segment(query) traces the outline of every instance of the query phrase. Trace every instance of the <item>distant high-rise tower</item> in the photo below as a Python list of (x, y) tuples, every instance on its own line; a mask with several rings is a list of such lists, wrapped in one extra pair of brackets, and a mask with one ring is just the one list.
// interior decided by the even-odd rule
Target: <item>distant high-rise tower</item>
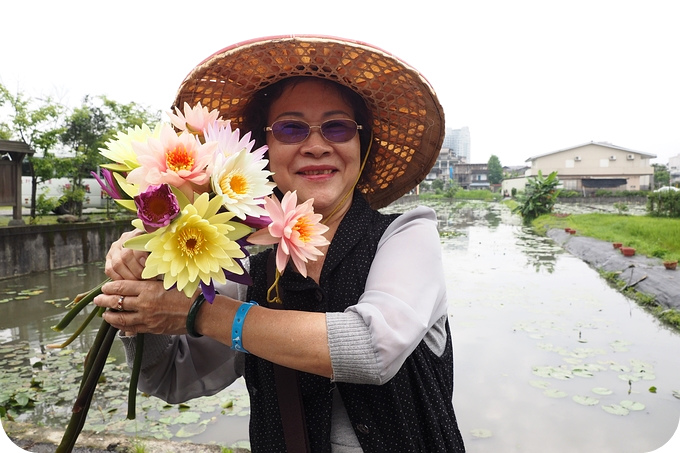
[(459, 157), (464, 158), (466, 162), (470, 163), (471, 141), (469, 128), (466, 126), (459, 129), (445, 128), (445, 135), (442, 147), (450, 149)]

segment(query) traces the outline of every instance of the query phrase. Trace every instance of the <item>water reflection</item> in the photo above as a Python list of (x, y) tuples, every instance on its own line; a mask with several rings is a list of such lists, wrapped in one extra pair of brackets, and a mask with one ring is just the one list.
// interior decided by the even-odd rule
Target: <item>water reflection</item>
[[(589, 451), (611, 453), (652, 451), (666, 442), (674, 432), (680, 417), (680, 360), (680, 335), (660, 325), (652, 316), (613, 289), (594, 270), (547, 239), (531, 233), (503, 204), (474, 202), (432, 202), (438, 217), (448, 289), (456, 358), (455, 405), (469, 452), (558, 452)], [(71, 296), (98, 283), (104, 277), (100, 265), (34, 276), (0, 282), (0, 381), (16, 370), (13, 379), (28, 380), (45, 344), (62, 340), (69, 333), (57, 334), (50, 329), (65, 312), (60, 298)], [(199, 442), (213, 441), (228, 445), (236, 439), (247, 439), (247, 396), (241, 385), (234, 393), (192, 403), (192, 410), (206, 411), (204, 431), (190, 439)], [(142, 397), (141, 405), (147, 418), (180, 419), (179, 413)], [(103, 422), (93, 417), (93, 424), (111, 432), (127, 432), (122, 413), (111, 413)], [(166, 431), (153, 424), (138, 432), (150, 435), (175, 436), (179, 430)], [(126, 383), (127, 371), (120, 358), (110, 380)], [(69, 409), (66, 403), (55, 414), (42, 406), (36, 416), (55, 420)], [(71, 361), (50, 362), (47, 366), (64, 370), (76, 367), (76, 358)], [(93, 336), (86, 334), (76, 349), (86, 352)], [(400, 212), (412, 206), (398, 205), (390, 209)], [(33, 289), (28, 297), (18, 294), (27, 289)], [(231, 405), (229, 410), (220, 407), (226, 400)], [(60, 398), (70, 401), (66, 391)]]
[(532, 267), (537, 272), (543, 269), (550, 273), (554, 272), (557, 256), (563, 252), (563, 249), (555, 244), (552, 240), (546, 237), (536, 235), (530, 228), (522, 227), (515, 232), (517, 239), (517, 245), (527, 258), (527, 264)]

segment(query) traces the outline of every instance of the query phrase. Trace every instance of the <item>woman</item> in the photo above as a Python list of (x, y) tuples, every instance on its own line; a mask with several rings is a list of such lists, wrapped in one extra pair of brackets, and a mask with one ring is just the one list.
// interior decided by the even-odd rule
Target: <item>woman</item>
[[(242, 42), (216, 53), (197, 66), (183, 82), (174, 105), (197, 104), (219, 109), (224, 118), (253, 133), (258, 146), (267, 143), (270, 169), (279, 192), (296, 190), (300, 202), (313, 198), (315, 212), (322, 214), (328, 228), (323, 257), (309, 263), (307, 279), (290, 268), (278, 282), (283, 308), (266, 302), (272, 276), (269, 250), (251, 257), (248, 263), (254, 284), (248, 288), (231, 283), (221, 288), (213, 304), (198, 304), (177, 291), (164, 291), (160, 282), (139, 280), (145, 257), (121, 247), (128, 234), (111, 247), (105, 272), (112, 278), (95, 302), (110, 309), (104, 319), (126, 333), (124, 340), (129, 359), (134, 356), (134, 333), (147, 334), (139, 388), (173, 403), (216, 393), (244, 374), (251, 399), (251, 450), (277, 452), (308, 448), (313, 452), (465, 451), (452, 406), (453, 378), (452, 346), (446, 309), (446, 292), (434, 211), (420, 207), (402, 215), (387, 216), (375, 211), (413, 189), (427, 175), (439, 152), (444, 132), (443, 112), (429, 84), (417, 72), (390, 55), (366, 44), (328, 37), (290, 36)], [(308, 441), (309, 447), (293, 446), (299, 436)], [(303, 414), (286, 412), (298, 402)], [(238, 324), (240, 336), (232, 336), (234, 322)], [(300, 399), (286, 400), (299, 390)], [(241, 303), (255, 300), (259, 305)]]

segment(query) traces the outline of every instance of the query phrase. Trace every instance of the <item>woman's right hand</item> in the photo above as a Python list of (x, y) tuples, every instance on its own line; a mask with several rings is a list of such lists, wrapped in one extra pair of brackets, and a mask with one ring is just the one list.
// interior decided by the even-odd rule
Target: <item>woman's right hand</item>
[(105, 272), (107, 276), (113, 280), (142, 280), (142, 273), (148, 253), (125, 248), (124, 243), (131, 238), (144, 233), (138, 229), (130, 232), (123, 233), (120, 238), (111, 245), (106, 257)]

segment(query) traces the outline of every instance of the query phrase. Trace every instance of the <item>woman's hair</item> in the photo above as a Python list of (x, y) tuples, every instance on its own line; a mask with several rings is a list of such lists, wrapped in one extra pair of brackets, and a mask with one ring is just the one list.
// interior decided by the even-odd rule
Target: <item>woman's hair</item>
[[(368, 149), (371, 139), (371, 134), (373, 123), (372, 115), (363, 98), (353, 90), (330, 80), (313, 77), (298, 76), (284, 79), (258, 91), (250, 98), (243, 111), (242, 127), (243, 131), (250, 131), (256, 148), (266, 144), (266, 136), (265, 127), (270, 126), (267, 122), (271, 106), (282, 94), (286, 88), (306, 80), (317, 80), (325, 83), (338, 92), (345, 102), (352, 108), (355, 121), (363, 127), (358, 131), (360, 139), (360, 154), (362, 161)], [(363, 174), (370, 174), (369, 168), (364, 168)], [(370, 162), (366, 162), (366, 167), (370, 167)]]

